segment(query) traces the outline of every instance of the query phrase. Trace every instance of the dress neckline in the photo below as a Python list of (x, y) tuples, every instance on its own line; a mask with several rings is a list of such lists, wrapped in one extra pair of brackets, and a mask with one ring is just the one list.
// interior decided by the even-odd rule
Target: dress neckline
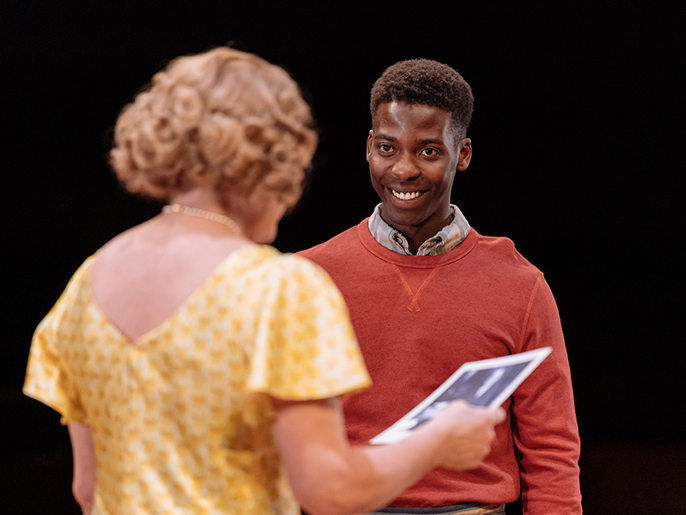
[(91, 286), (90, 270), (95, 260), (97, 253), (89, 257), (84, 264), (84, 285), (86, 292), (88, 304), (95, 314), (117, 337), (128, 345), (134, 347), (141, 347), (152, 340), (182, 315), (197, 299), (201, 297), (210, 286), (218, 275), (225, 272), (227, 268), (234, 266), (234, 261), (238, 260), (242, 255), (251, 251), (255, 253), (266, 245), (248, 244), (233, 251), (221, 260), (211, 271), (200, 285), (182, 302), (175, 308), (172, 314), (160, 323), (134, 338), (127, 335), (100, 307), (95, 300)]

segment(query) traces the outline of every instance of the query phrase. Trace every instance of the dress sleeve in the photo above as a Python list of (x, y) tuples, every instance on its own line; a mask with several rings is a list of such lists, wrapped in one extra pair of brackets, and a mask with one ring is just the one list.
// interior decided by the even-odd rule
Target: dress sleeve
[(343, 298), (333, 282), (323, 270), (313, 263), (298, 256), (281, 256), (282, 266), (270, 267), (261, 311), (257, 323), (257, 331), (248, 384), (249, 390), (264, 392), (274, 397), (286, 400), (307, 400), (331, 397), (365, 388), (371, 384), (357, 343)]
[(558, 311), (553, 295), (541, 273), (532, 294), (522, 335), (522, 351), (551, 345), (553, 351), (514, 393), (511, 410), (515, 444), (521, 453), (520, 466), (524, 511), (525, 515), (578, 515), (582, 514), (578, 464), (580, 446), (568, 359)]
[(23, 390), (24, 394), (49, 406), (62, 414), (61, 423), (65, 425), (72, 422), (86, 423), (86, 417), (73, 382), (73, 377), (61, 350), (68, 343), (68, 331), (65, 331), (65, 314), (76, 300), (86, 268), (85, 264), (75, 274), (56, 303), (39, 325), (34, 334), (31, 345)]

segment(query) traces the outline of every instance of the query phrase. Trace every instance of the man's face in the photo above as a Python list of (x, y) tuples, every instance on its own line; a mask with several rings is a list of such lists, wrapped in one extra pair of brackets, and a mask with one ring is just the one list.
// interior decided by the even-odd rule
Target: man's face
[(389, 224), (420, 244), (450, 223), (450, 198), (453, 181), (456, 171), (466, 169), (471, 159), (471, 143), (469, 139), (458, 140), (450, 128), (451, 115), (449, 111), (436, 107), (395, 102), (379, 104), (374, 123), (367, 140), (367, 160), (370, 166), (371, 181), (382, 202), (382, 218)]

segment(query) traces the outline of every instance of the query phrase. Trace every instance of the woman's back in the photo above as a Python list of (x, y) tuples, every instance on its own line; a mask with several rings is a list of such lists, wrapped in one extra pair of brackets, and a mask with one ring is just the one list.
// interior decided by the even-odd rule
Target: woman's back
[(213, 271), (230, 253), (252, 242), (236, 237), (224, 227), (207, 220), (200, 220), (189, 217), (169, 217), (161, 216), (125, 232), (115, 238), (98, 251), (90, 272), (90, 285), (94, 302), (110, 322), (132, 343), (137, 339), (161, 324), (173, 315), (176, 311), (196, 290), (202, 286)]
[[(82, 265), (49, 315), (38, 328), (27, 379), (28, 393), (49, 399), (68, 422), (88, 423), (92, 427), (98, 470), (97, 502), (104, 513), (162, 513), (187, 506), (187, 513), (288, 513), (297, 513), (297, 506), (288, 488), (271, 435), (272, 409), (267, 394), (291, 399), (335, 395), (367, 380), (359, 361), (350, 360), (350, 366), (332, 367), (331, 358), (342, 356), (340, 345), (350, 344), (351, 352), (358, 353), (340, 296), (323, 273), (302, 258), (282, 255), (270, 247), (244, 244), (213, 265), (225, 242), (217, 241), (170, 256), (155, 255), (166, 264), (155, 270), (150, 244), (168, 252), (175, 245), (173, 237), (154, 241), (153, 224), (124, 234)], [(97, 265), (101, 288), (121, 277), (120, 284), (106, 286), (120, 290), (118, 297), (130, 300), (131, 314), (122, 308), (126, 303), (111, 302), (108, 317), (98, 302), (91, 274)], [(193, 275), (210, 270), (200, 285), (174, 281), (174, 268), (195, 256)], [(160, 293), (152, 288), (159, 283), (176, 302), (157, 302), (151, 310), (135, 297), (134, 291), (153, 303)], [(159, 324), (144, 327), (140, 313), (165, 315)], [(124, 256), (141, 260), (127, 268)], [(317, 332), (322, 338), (302, 338)], [(117, 327), (108, 318), (116, 313)], [(194, 240), (186, 235), (183, 245)], [(180, 293), (193, 289), (184, 299)]]

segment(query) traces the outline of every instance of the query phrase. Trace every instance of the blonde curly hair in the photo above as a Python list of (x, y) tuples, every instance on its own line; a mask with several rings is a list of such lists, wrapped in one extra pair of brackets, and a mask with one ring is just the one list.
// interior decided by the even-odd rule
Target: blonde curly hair
[(317, 140), (310, 109), (302, 97), (297, 84), (284, 70), (254, 55), (222, 46), (201, 54), (177, 58), (153, 77), (149, 89), (137, 95), (133, 102), (123, 109), (116, 123), (113, 148), (110, 152), (110, 162), (119, 179), (129, 191), (169, 201), (173, 195), (199, 186), (221, 188), (244, 184), (252, 191), (252, 198), (266, 199), (275, 197), (289, 206), (295, 205), (301, 194), (305, 171), (315, 151)]

